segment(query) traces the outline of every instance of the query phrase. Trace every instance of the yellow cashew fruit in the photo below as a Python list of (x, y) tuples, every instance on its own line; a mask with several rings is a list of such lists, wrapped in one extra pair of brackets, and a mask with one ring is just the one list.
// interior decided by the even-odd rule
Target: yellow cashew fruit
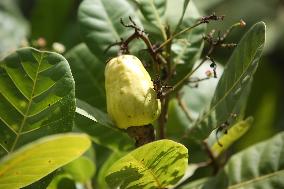
[(107, 64), (105, 70), (105, 85), (106, 91), (107, 111), (110, 116), (115, 123), (118, 128), (125, 129), (131, 126), (139, 126), (146, 125), (156, 120), (160, 113), (161, 107), (160, 101), (157, 97), (157, 95), (152, 82), (149, 74), (144, 67), (141, 62), (138, 58), (132, 55), (122, 55), (117, 57), (110, 60)]

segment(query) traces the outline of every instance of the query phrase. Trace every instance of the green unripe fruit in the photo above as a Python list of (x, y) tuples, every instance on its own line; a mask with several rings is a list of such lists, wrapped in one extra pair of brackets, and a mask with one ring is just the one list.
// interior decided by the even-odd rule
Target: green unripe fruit
[(105, 71), (105, 85), (106, 91), (107, 109), (108, 113), (115, 123), (119, 128), (125, 129), (131, 126), (139, 126), (146, 125), (156, 120), (160, 113), (161, 106), (152, 82), (150, 76), (144, 67), (141, 62), (137, 57), (130, 55), (122, 55), (117, 57), (110, 60), (107, 64)]

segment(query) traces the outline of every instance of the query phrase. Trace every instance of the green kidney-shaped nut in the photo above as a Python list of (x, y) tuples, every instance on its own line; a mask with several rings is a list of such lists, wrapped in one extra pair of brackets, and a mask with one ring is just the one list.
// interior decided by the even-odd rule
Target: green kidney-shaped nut
[(122, 55), (117, 57), (110, 60), (107, 64), (105, 70), (105, 85), (106, 91), (107, 109), (108, 113), (112, 119), (119, 128), (125, 129), (131, 126), (139, 126), (146, 125), (156, 120), (160, 113), (161, 107), (160, 101), (157, 97), (156, 91), (154, 89), (150, 76), (144, 67), (141, 62), (137, 57), (130, 55)]

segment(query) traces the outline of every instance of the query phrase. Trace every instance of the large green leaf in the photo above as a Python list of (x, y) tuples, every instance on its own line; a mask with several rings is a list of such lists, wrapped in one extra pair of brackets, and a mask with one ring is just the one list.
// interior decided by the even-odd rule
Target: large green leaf
[(80, 99), (85, 101), (91, 105), (101, 109), (105, 110), (106, 105), (104, 85), (104, 70), (105, 66), (103, 62), (100, 61), (97, 57), (92, 54), (85, 44), (81, 43), (69, 51), (67, 52), (65, 56), (69, 63), (76, 83), (76, 97)]
[(2, 0), (0, 3), (0, 39), (1, 43), (0, 44), (0, 59), (1, 59), (6, 55), (24, 43), (29, 31), (28, 24), (20, 14), (14, 2), (5, 0)]
[(181, 179), (184, 174), (186, 170), (188, 159), (188, 150), (182, 145), (173, 141), (165, 139), (149, 143), (131, 152), (116, 162), (114, 164), (109, 170), (106, 176), (106, 180), (111, 188), (141, 188), (145, 189), (150, 188), (157, 188), (161, 189), (170, 187), (176, 183)]
[(83, 101), (77, 99), (77, 104), (75, 120), (76, 126), (82, 131), (89, 134), (94, 142), (100, 145), (105, 146), (115, 151), (124, 151), (129, 149), (134, 146), (134, 141), (125, 133), (121, 130), (115, 127), (113, 123), (105, 113), (94, 107), (88, 104)]
[(36, 50), (32, 48), (25, 48), (16, 51), (4, 59), (0, 64), (0, 147), (0, 155), (13, 151), (22, 145), (44, 136), (57, 133), (71, 131), (73, 122), (75, 107), (74, 81), (68, 63), (64, 57), (58, 54), (54, 53)]
[(198, 188), (209, 189), (275, 189), (284, 188), (284, 149), (284, 134), (283, 132), (270, 139), (253, 146), (239, 153), (232, 156), (224, 168), (217, 176), (211, 179), (204, 183), (200, 183)]
[(115, 42), (120, 40), (120, 38), (125, 38), (129, 36), (133, 33), (133, 30), (123, 27), (120, 22), (120, 17), (127, 23), (130, 15), (136, 23), (141, 26), (140, 21), (137, 19), (132, 6), (125, 0), (106, 1), (104, 0), (84, 0), (81, 4), (79, 8), (78, 16), (82, 35), (84, 40), (92, 52), (101, 60), (106, 61), (110, 57), (116, 55), (117, 48), (112, 48), (106, 53), (104, 52), (109, 45)]
[(87, 135), (83, 134), (59, 134), (61, 135), (48, 136), (33, 142), (10, 154), (4, 158), (0, 162), (0, 189), (17, 189), (28, 185), (34, 182), (47, 175), (58, 168), (79, 157), (83, 153), (90, 147), (91, 143)]
[(205, 113), (201, 114), (197, 121), (195, 123), (190, 133), (190, 137), (196, 138), (201, 140), (207, 137), (212, 131), (214, 129), (219, 126), (227, 120), (230, 116), (230, 114), (235, 113), (239, 114), (243, 111), (243, 107), (246, 103), (241, 103), (246, 97), (250, 87), (252, 81), (252, 77), (256, 70), (258, 66), (259, 59), (264, 45), (265, 39), (265, 25), (263, 22), (259, 22), (252, 27), (245, 35), (241, 40), (228, 61), (223, 74), (218, 84), (213, 98), (211, 104), (209, 108)]

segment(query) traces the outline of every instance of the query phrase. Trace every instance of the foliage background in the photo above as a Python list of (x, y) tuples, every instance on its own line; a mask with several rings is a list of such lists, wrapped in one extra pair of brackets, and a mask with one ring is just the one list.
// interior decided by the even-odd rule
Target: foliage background
[[(284, 66), (284, 0), (253, 0), (249, 1), (243, 0), (194, 0), (199, 10), (205, 15), (214, 12), (217, 14), (226, 15), (225, 19), (222, 24), (216, 23), (209, 24), (208, 30), (214, 28), (224, 30), (237, 21), (242, 19), (246, 22), (248, 27), (241, 31), (233, 33), (229, 40), (233, 42), (237, 42), (249, 27), (258, 21), (263, 20), (267, 25), (267, 40), (265, 49), (258, 69), (256, 73), (247, 107), (247, 115), (252, 115), (255, 119), (252, 128), (236, 145), (235, 150), (239, 150), (257, 142), (269, 138), (281, 130), (284, 130), (284, 118), (283, 114), (284, 110), (284, 72), (283, 74)], [(35, 40), (39, 37), (44, 37), (47, 41), (47, 45), (51, 46), (53, 42), (59, 42), (65, 45), (67, 51), (82, 41), (77, 20), (77, 11), (81, 0), (3, 0), (6, 1), (15, 1), (20, 12), (29, 23), (28, 27), (30, 32), (28, 34), (30, 40)], [(232, 51), (223, 49), (216, 54), (215, 58), (222, 64), (227, 60)]]
[[(284, 1), (280, 0), (253, 0), (249, 1), (243, 0), (195, 0), (196, 5), (204, 15), (214, 13), (227, 15), (222, 24), (209, 24), (208, 30), (214, 28), (224, 30), (240, 19), (244, 19), (248, 27), (243, 30), (239, 31), (233, 33), (229, 40), (237, 43), (247, 28), (248, 29), (255, 23), (261, 20), (266, 22), (268, 30), (266, 47), (259, 67), (254, 77), (254, 81), (246, 111), (247, 116), (252, 115), (255, 119), (252, 128), (232, 149), (235, 152), (245, 148), (259, 141), (269, 138), (279, 131), (284, 130), (284, 118), (283, 114), (284, 110), (284, 76), (283, 72), (284, 68), (284, 36)], [(66, 48), (66, 52), (83, 40), (80, 35), (77, 13), (80, 0), (1, 0), (9, 9), (11, 14), (15, 14), (19, 17), (23, 27), (19, 27), (15, 32), (22, 36), (28, 36), (29, 42), (42, 37), (47, 40), (47, 46), (50, 48), (53, 42), (61, 42)], [(220, 50), (215, 56), (216, 60), (221, 63), (225, 63), (232, 51), (230, 50)], [(97, 162), (101, 161), (98, 158)], [(100, 153), (98, 146), (98, 153)]]

